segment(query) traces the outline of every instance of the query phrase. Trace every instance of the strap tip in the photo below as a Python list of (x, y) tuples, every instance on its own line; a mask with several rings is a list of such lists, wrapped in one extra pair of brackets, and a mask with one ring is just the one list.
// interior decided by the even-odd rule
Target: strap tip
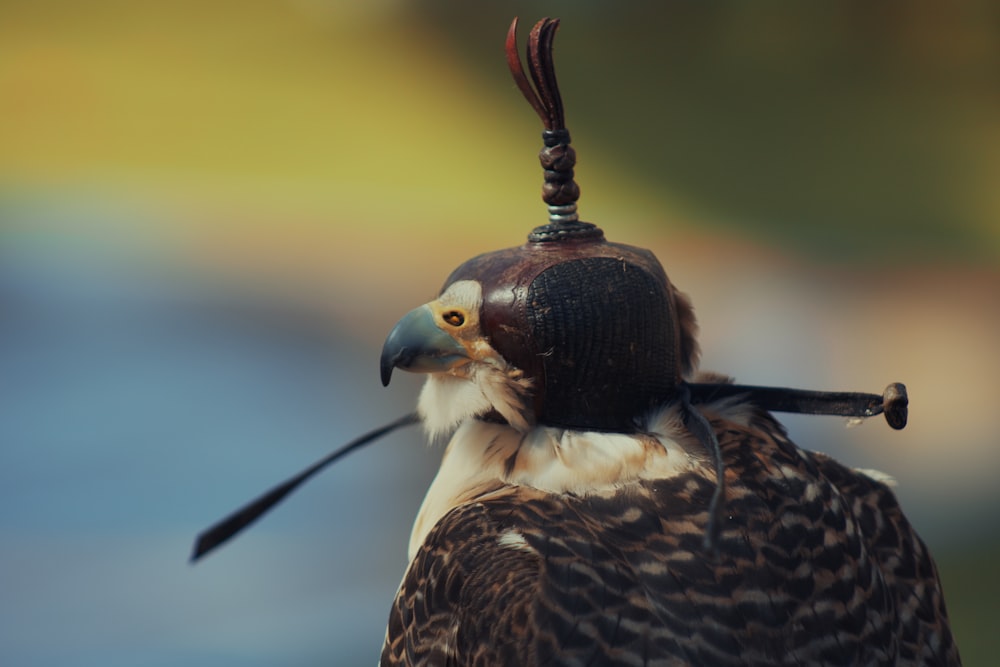
[(887, 422), (893, 429), (900, 430), (906, 426), (908, 417), (908, 397), (905, 385), (901, 383), (893, 383), (888, 386), (883, 395), (883, 411)]

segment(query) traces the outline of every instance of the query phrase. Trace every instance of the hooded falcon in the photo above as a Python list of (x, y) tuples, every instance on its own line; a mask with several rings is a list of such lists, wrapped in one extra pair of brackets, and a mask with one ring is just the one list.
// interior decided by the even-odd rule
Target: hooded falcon
[(931, 665), (959, 665), (934, 561), (898, 505), (885, 475), (851, 468), (792, 443), (771, 410), (869, 416), (883, 412), (896, 429), (906, 423), (903, 385), (890, 385), (885, 395), (831, 394), (733, 385), (729, 378), (699, 372), (693, 310), (650, 251), (607, 241), (601, 229), (578, 219), (574, 162), (552, 63), (552, 40), (559, 22), (544, 18), (528, 36), (526, 75), (515, 45), (516, 20), (507, 37), (507, 57), (518, 86), (544, 122), (542, 161), (550, 222), (532, 231), (524, 245), (474, 257), (453, 271), (437, 298), (405, 315), (385, 341), (380, 364), (384, 385), (395, 369), (427, 374), (417, 410), (430, 437), (450, 436), (443, 460), (416, 518), (409, 544), (409, 563), (391, 610), (380, 665)]

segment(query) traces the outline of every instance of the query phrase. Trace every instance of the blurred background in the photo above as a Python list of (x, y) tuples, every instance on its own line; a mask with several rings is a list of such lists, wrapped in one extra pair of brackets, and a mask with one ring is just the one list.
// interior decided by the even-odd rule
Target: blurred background
[(910, 426), (894, 433), (880, 419), (852, 428), (832, 416), (785, 419), (798, 443), (895, 476), (907, 512), (937, 557), (965, 665), (987, 665), (1000, 649), (999, 447), (992, 422), (1000, 370), (1000, 9), (991, 2), (689, 3), (510, 2), (297, 0), (142, 3), (115, 1), (5, 0), (0, 9), (0, 662), (6, 665), (371, 665), (377, 658), (388, 609), (403, 570), (410, 524), (441, 455), (414, 430), (397, 434), (342, 461), (230, 544), (194, 566), (186, 561), (196, 533), (345, 441), (412, 408), (420, 379), (398, 374), (389, 390), (380, 387), (376, 361), (384, 336), (401, 314), (434, 295), (451, 269), (474, 254), (518, 244), (545, 217), (537, 159), (541, 126), (510, 80), (501, 50), (509, 20), (520, 13), (523, 32), (542, 15), (563, 17), (555, 56), (578, 159), (582, 214), (617, 241), (654, 249), (674, 282), (693, 299), (702, 329), (703, 366), (751, 383), (878, 392), (889, 382), (904, 381), (912, 397)]

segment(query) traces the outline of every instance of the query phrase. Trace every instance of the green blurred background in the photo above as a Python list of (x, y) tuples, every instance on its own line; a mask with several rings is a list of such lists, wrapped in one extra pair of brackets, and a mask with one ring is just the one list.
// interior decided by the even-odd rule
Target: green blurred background
[(1000, 649), (1000, 536), (997, 529), (999, 453), (992, 421), (1000, 368), (1000, 7), (990, 2), (690, 3), (321, 1), (169, 2), (7, 0), (0, 5), (0, 507), (0, 660), (5, 664), (372, 664), (402, 568), (410, 523), (440, 455), (414, 433), (398, 436), (343, 463), (234, 543), (194, 568), (183, 562), (195, 532), (341, 442), (410, 408), (420, 382), (409, 377), (383, 391), (374, 366), (383, 337), (401, 313), (431, 297), (452, 268), (474, 254), (519, 243), (544, 217), (537, 160), (540, 127), (507, 73), (501, 47), (510, 18), (563, 17), (555, 56), (579, 163), (582, 216), (601, 225), (612, 240), (654, 248), (674, 282), (693, 297), (702, 327), (703, 365), (755, 383), (876, 391), (892, 380), (908, 383), (912, 424), (899, 434), (876, 422), (848, 430), (836, 418), (787, 418), (799, 444), (895, 475), (901, 502), (937, 556), (965, 665), (988, 665)]

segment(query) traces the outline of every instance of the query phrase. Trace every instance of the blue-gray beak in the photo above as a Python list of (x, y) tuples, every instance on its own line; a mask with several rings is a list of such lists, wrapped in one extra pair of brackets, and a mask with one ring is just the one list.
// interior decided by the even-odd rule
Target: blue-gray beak
[(433, 311), (427, 304), (408, 312), (395, 326), (389, 334), (384, 344), (380, 361), (381, 379), (384, 386), (388, 386), (394, 368), (412, 372), (433, 373), (447, 370), (469, 359), (465, 348), (437, 325)]

